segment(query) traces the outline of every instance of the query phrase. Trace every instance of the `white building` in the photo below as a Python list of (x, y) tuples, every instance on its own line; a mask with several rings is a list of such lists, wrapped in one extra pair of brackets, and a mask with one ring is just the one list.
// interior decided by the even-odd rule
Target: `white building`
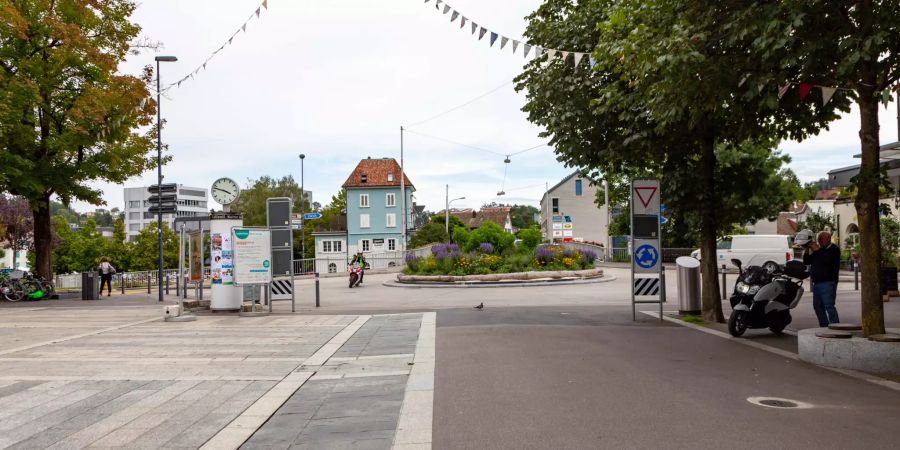
[(608, 210), (606, 206), (598, 207), (595, 201), (598, 190), (604, 187), (595, 185), (589, 179), (583, 178), (575, 171), (547, 191), (541, 199), (540, 224), (542, 233), (545, 241), (558, 242), (590, 242), (607, 246), (609, 237), (608, 232)]
[(14, 254), (13, 250), (4, 246), (3, 249), (3, 256), (0, 260), (0, 269), (5, 268), (11, 268), (25, 270), (30, 270), (28, 265), (27, 258), (28, 254), (27, 250), (19, 250), (15, 256), (15, 268), (13, 265)]
[[(149, 201), (150, 194), (148, 190), (149, 186), (143, 187), (132, 187), (124, 189), (125, 208), (124, 208), (126, 232), (129, 240), (134, 240), (141, 230), (157, 220), (157, 216), (148, 212), (150, 206)], [(208, 203), (208, 190), (204, 188), (193, 187), (178, 185), (177, 196), (177, 214), (164, 214), (162, 219), (172, 227), (175, 217), (188, 217), (203, 216), (209, 214)]]

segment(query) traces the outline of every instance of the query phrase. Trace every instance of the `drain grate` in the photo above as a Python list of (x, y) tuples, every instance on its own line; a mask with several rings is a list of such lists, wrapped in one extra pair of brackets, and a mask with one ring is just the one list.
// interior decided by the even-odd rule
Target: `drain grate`
[(765, 399), (758, 402), (761, 404), (767, 406), (781, 408), (795, 408), (799, 406), (798, 404), (790, 401), (774, 399)]
[(755, 405), (771, 408), (790, 409), (805, 409), (812, 408), (813, 405), (795, 400), (773, 397), (751, 397), (746, 400)]

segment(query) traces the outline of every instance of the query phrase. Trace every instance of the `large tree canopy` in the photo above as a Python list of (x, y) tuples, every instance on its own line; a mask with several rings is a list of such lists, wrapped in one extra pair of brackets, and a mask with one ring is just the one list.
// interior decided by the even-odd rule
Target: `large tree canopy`
[(146, 70), (142, 77), (119, 74), (116, 70), (130, 50), (130, 43), (141, 29), (129, 20), (137, 4), (130, 0), (7, 0), (0, 4), (0, 169), (0, 190), (27, 198), (33, 211), (37, 272), (48, 278), (50, 274), (50, 198), (55, 194), (65, 203), (76, 199), (96, 204), (102, 204), (101, 192), (89, 184), (98, 180), (120, 183), (154, 165), (147, 152), (153, 147), (152, 135), (136, 133), (134, 129), (150, 125), (156, 104), (150, 100), (147, 85), (153, 74)]

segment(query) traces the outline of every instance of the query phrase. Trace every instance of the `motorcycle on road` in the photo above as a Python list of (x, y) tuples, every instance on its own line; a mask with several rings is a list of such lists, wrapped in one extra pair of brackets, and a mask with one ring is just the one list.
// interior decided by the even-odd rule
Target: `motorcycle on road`
[(780, 265), (771, 270), (757, 266), (752, 266), (742, 269), (740, 261), (735, 259), (731, 262), (737, 267), (740, 273), (730, 299), (732, 311), (728, 321), (728, 330), (733, 337), (740, 337), (748, 328), (755, 329), (768, 328), (778, 336), (792, 321), (790, 310), (797, 306), (804, 292), (802, 281), (810, 276), (805, 265), (799, 260), (788, 261), (785, 265)]

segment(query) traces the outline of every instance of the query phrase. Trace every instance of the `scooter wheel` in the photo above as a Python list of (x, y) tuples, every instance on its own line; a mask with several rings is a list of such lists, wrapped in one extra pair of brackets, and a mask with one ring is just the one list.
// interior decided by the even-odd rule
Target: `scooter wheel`
[(777, 336), (782, 336), (784, 327), (775, 326), (771, 326), (770, 328), (769, 326), (770, 331)]
[(735, 310), (737, 311), (732, 311), (728, 321), (728, 329), (730, 334), (735, 337), (739, 337), (746, 331), (747, 327), (746, 319), (747, 319), (747, 311), (739, 311)]
[(352, 288), (357, 284), (358, 277), (356, 274), (352, 274), (350, 275), (349, 288), (353, 289)]

